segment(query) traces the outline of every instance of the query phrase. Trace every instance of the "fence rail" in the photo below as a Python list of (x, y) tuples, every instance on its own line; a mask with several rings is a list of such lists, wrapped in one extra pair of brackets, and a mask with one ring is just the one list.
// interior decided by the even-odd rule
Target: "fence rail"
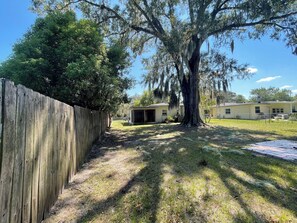
[(0, 83), (0, 197), (0, 222), (6, 223), (11, 222), (15, 223), (22, 222), (41, 222), (48, 214), (50, 208), (54, 203), (64, 187), (70, 180), (84, 160), (86, 155), (94, 142), (98, 139), (108, 126), (108, 116), (102, 112), (90, 110), (76, 106), (73, 107), (35, 92), (20, 85), (16, 86), (11, 82), (1, 78)]

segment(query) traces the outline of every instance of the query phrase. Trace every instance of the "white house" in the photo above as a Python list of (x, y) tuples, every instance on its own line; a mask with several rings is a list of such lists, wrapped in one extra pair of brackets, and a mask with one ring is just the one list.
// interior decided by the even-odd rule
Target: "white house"
[(227, 103), (211, 107), (211, 115), (215, 118), (223, 118), (252, 119), (259, 119), (265, 117), (270, 117), (274, 116), (278, 114), (289, 114), (297, 112), (297, 101), (266, 101), (268, 102), (248, 103)]

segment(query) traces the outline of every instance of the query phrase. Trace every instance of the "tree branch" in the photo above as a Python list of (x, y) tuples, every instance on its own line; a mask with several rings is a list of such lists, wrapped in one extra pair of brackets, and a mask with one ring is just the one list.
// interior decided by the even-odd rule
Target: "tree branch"
[(219, 9), (223, 7), (223, 5), (227, 3), (227, 2), (231, 0), (226, 0), (224, 1), (220, 4), (218, 8), (219, 8)]
[(296, 38), (297, 38), (297, 34), (296, 30), (295, 30), (291, 27), (284, 26), (277, 23), (269, 22), (263, 24), (268, 25), (269, 25), (278, 27), (284, 30), (288, 31), (288, 30), (292, 32), (292, 33), (295, 37)]
[(225, 10), (235, 9), (239, 9), (241, 10), (242, 8), (234, 6), (235, 7), (227, 7), (221, 8), (229, 1), (231, 0), (226, 0), (222, 2), (220, 1), (222, 0), (219, 0), (216, 5), (214, 9), (211, 14), (212, 16), (212, 20), (213, 22), (215, 18), (218, 13)]
[(157, 30), (152, 21), (148, 15), (135, 0), (133, 0), (133, 4), (141, 13), (146, 19), (155, 32), (157, 32)]
[(100, 4), (92, 2), (88, 0), (79, 0), (99, 8), (102, 10), (106, 10), (108, 12), (113, 14), (117, 19), (121, 21), (126, 25), (138, 32), (140, 31), (156, 36), (155, 32), (149, 29), (137, 26), (138, 25), (129, 24), (124, 17), (123, 17), (113, 9), (104, 5), (105, 4)]
[(70, 1), (68, 2), (58, 10), (63, 10), (67, 8), (69, 6), (73, 4), (76, 4), (82, 1), (83, 0), (78, 0), (74, 1)]
[(153, 26), (157, 29), (160, 34), (165, 34), (165, 32), (162, 26), (162, 25), (158, 19), (154, 16), (153, 12), (149, 6), (147, 2), (147, 0), (143, 0), (145, 6), (147, 11), (149, 11), (151, 15), (152, 19)]
[(293, 15), (297, 15), (297, 11), (296, 11), (283, 15), (271, 17), (267, 19), (262, 19), (254, 22), (240, 23), (234, 23), (223, 27), (219, 29), (213, 31), (208, 34), (208, 37), (222, 32), (229, 31), (235, 28), (245, 27), (249, 27), (262, 24), (265, 25), (265, 23), (275, 20), (286, 18)]

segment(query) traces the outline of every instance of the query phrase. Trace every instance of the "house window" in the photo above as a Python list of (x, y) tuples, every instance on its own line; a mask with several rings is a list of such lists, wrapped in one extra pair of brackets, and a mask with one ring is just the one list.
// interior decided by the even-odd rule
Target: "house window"
[(284, 113), (284, 109), (282, 108), (273, 108), (272, 111), (273, 114)]
[(162, 116), (167, 116), (167, 110), (162, 110)]
[(256, 106), (255, 109), (255, 113), (258, 114), (260, 113), (260, 106)]
[(225, 114), (231, 114), (231, 109), (225, 109)]

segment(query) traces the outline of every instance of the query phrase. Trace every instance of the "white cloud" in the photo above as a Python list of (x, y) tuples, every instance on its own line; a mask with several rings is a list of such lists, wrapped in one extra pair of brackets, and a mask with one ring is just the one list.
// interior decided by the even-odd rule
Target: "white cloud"
[(276, 79), (281, 78), (281, 76), (271, 76), (273, 77), (268, 77), (260, 79), (255, 82), (259, 83), (264, 82), (269, 82)]
[(247, 70), (248, 73), (253, 73), (251, 74), (257, 73), (258, 69), (254, 67), (248, 67)]
[(286, 89), (294, 87), (290, 85), (285, 85), (279, 88), (282, 89)]
[(292, 91), (292, 92), (297, 94), (297, 89), (293, 90)]

